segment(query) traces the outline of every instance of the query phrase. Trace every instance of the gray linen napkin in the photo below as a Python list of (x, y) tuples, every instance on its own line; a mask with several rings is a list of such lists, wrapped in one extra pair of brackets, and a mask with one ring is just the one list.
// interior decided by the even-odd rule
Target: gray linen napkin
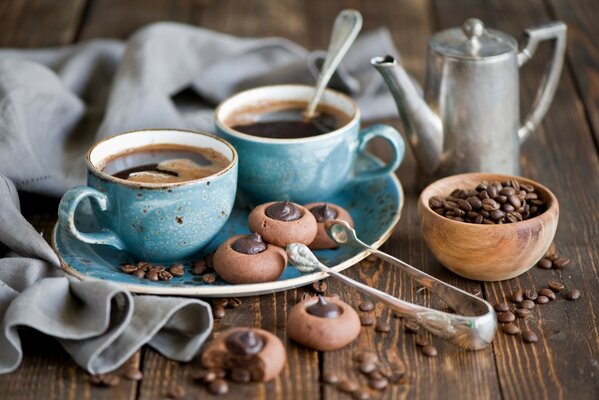
[[(166, 356), (178, 360), (189, 360), (195, 355), (212, 328), (212, 319), (209, 306), (200, 300), (152, 296), (135, 296), (107, 282), (80, 282), (63, 274), (53, 251), (20, 213), (16, 189), (60, 197), (68, 188), (85, 182), (84, 153), (95, 140), (126, 130), (146, 128), (179, 128), (212, 130), (212, 108), (235, 91), (259, 85), (279, 83), (314, 83), (323, 55), (320, 51), (311, 53), (289, 41), (279, 38), (241, 38), (176, 23), (156, 23), (141, 29), (127, 41), (95, 40), (61, 48), (24, 50), (0, 49), (0, 258), (0, 352), (0, 374), (17, 369), (22, 356), (18, 327), (30, 327), (57, 338), (78, 364), (94, 374), (109, 371), (121, 364), (143, 344), (148, 343)], [(388, 31), (380, 29), (359, 37), (332, 82), (333, 86), (354, 96), (361, 108), (364, 119), (395, 116), (394, 105), (380, 78), (368, 62), (373, 55), (396, 54)]]

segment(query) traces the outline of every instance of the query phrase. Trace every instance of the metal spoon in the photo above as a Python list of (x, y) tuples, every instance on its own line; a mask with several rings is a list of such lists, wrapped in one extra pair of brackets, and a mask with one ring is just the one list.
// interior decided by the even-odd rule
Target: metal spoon
[(491, 305), (482, 299), (430, 276), (402, 261), (369, 246), (358, 239), (354, 230), (345, 221), (329, 220), (325, 225), (328, 234), (334, 242), (342, 246), (351, 246), (368, 251), (391, 264), (399, 267), (426, 288), (440, 296), (450, 307), (460, 314), (452, 314), (410, 303), (356, 281), (341, 274), (322, 264), (306, 246), (302, 244), (294, 243), (287, 246), (287, 253), (290, 260), (302, 272), (324, 271), (333, 277), (386, 304), (398, 313), (406, 317), (413, 319), (434, 335), (441, 337), (463, 348), (471, 350), (478, 350), (487, 347), (492, 341), (495, 335), (497, 324), (495, 313)]
[(335, 21), (326, 58), (322, 66), (316, 85), (316, 89), (313, 96), (304, 112), (304, 119), (312, 119), (315, 114), (316, 108), (334, 72), (347, 52), (360, 31), (362, 24), (362, 16), (357, 10), (348, 9), (340, 12)]

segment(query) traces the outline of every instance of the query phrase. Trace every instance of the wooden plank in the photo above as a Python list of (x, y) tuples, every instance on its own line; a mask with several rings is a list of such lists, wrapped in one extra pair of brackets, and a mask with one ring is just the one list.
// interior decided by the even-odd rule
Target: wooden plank
[[(599, 398), (599, 382), (595, 379), (599, 349), (599, 336), (598, 325), (599, 303), (597, 297), (599, 286), (599, 244), (596, 239), (599, 217), (592, 205), (599, 194), (599, 186), (588, 179), (599, 176), (599, 162), (580, 99), (576, 92), (569, 68), (565, 69), (552, 107), (539, 130), (524, 145), (522, 151), (523, 175), (545, 184), (556, 194), (561, 206), (561, 219), (555, 241), (561, 254), (572, 258), (573, 265), (562, 271), (554, 270), (548, 271), (535, 268), (515, 279), (504, 282), (485, 284), (485, 290), (491, 302), (502, 300), (515, 289), (540, 288), (551, 280), (561, 281), (569, 288), (578, 288), (585, 293), (576, 303), (560, 299), (535, 310), (534, 317), (522, 325), (539, 333), (539, 344), (526, 345), (518, 338), (500, 334), (494, 345), (494, 350), (503, 398)], [(515, 0), (487, 3), (472, 1), (447, 2), (438, 0), (437, 13), (442, 27), (460, 25), (468, 16), (480, 17), (488, 26), (506, 31), (517, 37), (523, 29), (550, 20), (541, 1), (522, 2)], [(535, 60), (521, 70), (522, 102), (525, 108), (532, 101), (548, 55), (547, 49), (541, 49)]]
[(599, 147), (599, 45), (597, 39), (599, 35), (599, 27), (596, 22), (599, 14), (599, 2), (591, 0), (568, 1), (562, 0), (548, 0), (553, 16), (557, 19), (565, 22), (568, 26), (568, 45), (567, 56), (577, 89), (581, 96), (584, 103), (586, 115), (590, 122), (595, 138), (595, 144)]
[(53, 1), (37, 0), (5, 0), (0, 3), (0, 47), (29, 47), (52, 46), (60, 45), (72, 42), (75, 38), (84, 10), (86, 0), (69, 0), (61, 1), (58, 7)]

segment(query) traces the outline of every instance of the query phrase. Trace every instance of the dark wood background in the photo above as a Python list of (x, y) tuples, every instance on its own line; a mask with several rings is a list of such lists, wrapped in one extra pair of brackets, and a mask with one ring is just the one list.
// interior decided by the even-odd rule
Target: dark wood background
[[(0, 47), (58, 46), (98, 37), (125, 38), (146, 23), (163, 20), (178, 21), (243, 36), (284, 36), (310, 49), (326, 49), (334, 16), (343, 8), (357, 8), (364, 15), (364, 31), (387, 25), (408, 69), (418, 80), (423, 80), (427, 37), (437, 29), (459, 25), (469, 17), (480, 17), (487, 25), (521, 37), (522, 29), (559, 18), (568, 24), (568, 55), (554, 102), (540, 129), (522, 146), (523, 175), (541, 182), (553, 190), (561, 203), (561, 218), (556, 238), (559, 252), (574, 261), (568, 269), (547, 271), (536, 268), (511, 281), (484, 284), (459, 278), (436, 262), (422, 240), (416, 213), (417, 185), (414, 159), (410, 153), (398, 173), (404, 187), (407, 200), (399, 226), (382, 249), (450, 283), (469, 290), (481, 289), (486, 299), (495, 303), (516, 288), (540, 287), (551, 280), (561, 281), (569, 288), (577, 287), (584, 295), (577, 303), (557, 300), (536, 310), (526, 325), (540, 334), (538, 344), (525, 344), (518, 338), (499, 333), (491, 348), (477, 352), (464, 352), (435, 338), (431, 340), (439, 350), (438, 358), (425, 358), (386, 308), (377, 305), (375, 314), (389, 319), (392, 328), (389, 334), (376, 333), (372, 328), (365, 328), (357, 341), (341, 351), (321, 353), (302, 348), (286, 339), (285, 322), (288, 309), (308, 288), (245, 299), (242, 306), (215, 324), (216, 331), (235, 325), (259, 326), (275, 333), (287, 344), (289, 362), (280, 376), (269, 384), (233, 385), (227, 398), (330, 399), (350, 397), (318, 382), (323, 371), (330, 370), (359, 379), (351, 359), (360, 350), (376, 351), (386, 362), (402, 361), (407, 367), (407, 384), (389, 387), (381, 398), (412, 398), (599, 399), (599, 182), (598, 142), (599, 136), (599, 2), (593, 0), (486, 0), (337, 0), (317, 1), (285, 0), (0, 0)], [(24, 332), (25, 357), (19, 371), (0, 377), (1, 397), (20, 399), (162, 399), (175, 384), (187, 387), (187, 398), (212, 398), (204, 389), (189, 378), (199, 362), (184, 364), (167, 360), (150, 349), (144, 348), (130, 361), (140, 365), (146, 376), (140, 384), (124, 380), (116, 387), (108, 389), (92, 386), (86, 373), (75, 365), (57, 343), (34, 332)], [(414, 284), (389, 266), (378, 264), (353, 268), (346, 273), (408, 300), (430, 305), (438, 304), (426, 294), (417, 293)], [(29, 220), (48, 237), (56, 218), (56, 200), (23, 194), (24, 210)], [(521, 70), (522, 107), (531, 103), (549, 52), (545, 48)], [(344, 300), (356, 304), (363, 298), (357, 293), (330, 281), (330, 293), (339, 293)]]

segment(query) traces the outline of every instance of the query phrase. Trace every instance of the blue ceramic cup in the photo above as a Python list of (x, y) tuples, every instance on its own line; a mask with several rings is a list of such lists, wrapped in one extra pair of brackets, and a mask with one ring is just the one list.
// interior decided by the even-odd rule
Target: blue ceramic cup
[[(337, 192), (352, 181), (374, 179), (391, 174), (399, 166), (404, 154), (404, 143), (400, 135), (394, 128), (384, 125), (376, 125), (360, 130), (360, 112), (355, 102), (346, 95), (327, 89), (324, 93), (321, 102), (327, 109), (334, 110), (334, 114), (343, 116), (344, 125), (328, 133), (310, 137), (286, 139), (255, 136), (236, 131), (232, 126), (253, 122), (250, 116), (274, 109), (284, 109), (286, 104), (293, 104), (305, 107), (314, 92), (314, 87), (301, 85), (278, 85), (255, 88), (236, 94), (219, 105), (215, 112), (216, 133), (232, 144), (239, 154), (239, 187), (244, 200), (257, 204), (269, 201), (290, 200), (301, 203), (320, 201)], [(356, 171), (356, 160), (366, 149), (368, 142), (377, 136), (385, 139), (393, 150), (391, 163), (366, 171)]]
[[(235, 199), (238, 167), (236, 150), (223, 139), (204, 133), (166, 129), (133, 131), (108, 138), (94, 145), (87, 154), (87, 186), (76, 187), (66, 192), (60, 202), (58, 215), (60, 225), (78, 239), (87, 243), (111, 246), (129, 253), (139, 260), (158, 262), (183, 260), (198, 252), (213, 239), (223, 226), (231, 213)], [(213, 175), (200, 179), (177, 183), (138, 183), (117, 178), (102, 171), (106, 161), (117, 155), (150, 145), (161, 144), (213, 149), (224, 155), (230, 162), (224, 169)], [(76, 208), (84, 198), (90, 198), (93, 211), (103, 229), (99, 232), (80, 232), (76, 225)]]

